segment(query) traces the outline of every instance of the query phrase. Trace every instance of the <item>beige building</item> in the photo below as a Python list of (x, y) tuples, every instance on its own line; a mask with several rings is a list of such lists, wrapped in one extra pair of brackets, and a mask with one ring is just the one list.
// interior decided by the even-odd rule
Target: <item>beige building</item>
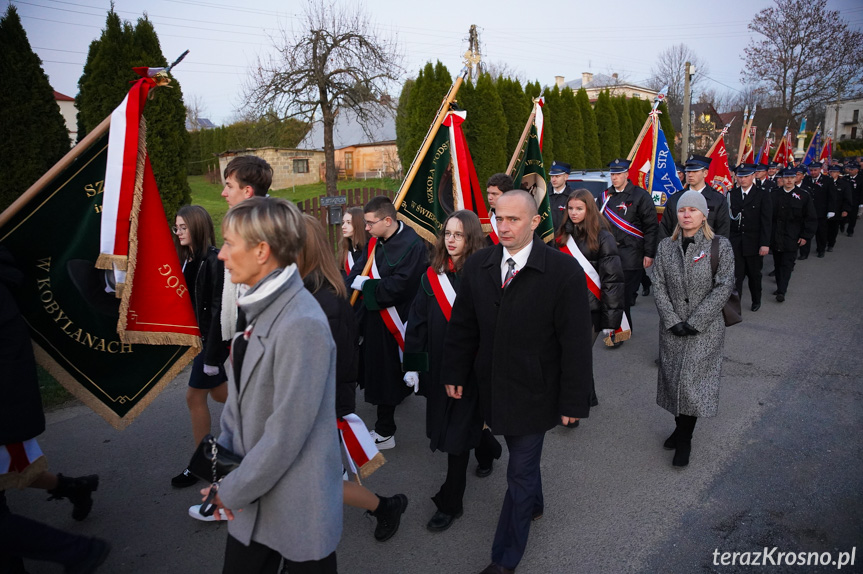
[(70, 145), (74, 145), (77, 141), (77, 110), (74, 99), (55, 90), (54, 93), (55, 100), (58, 104), (62, 115), (64, 119), (70, 139)]
[(840, 100), (837, 105), (835, 101), (826, 105), (825, 119), (822, 130), (825, 133), (836, 130), (835, 140), (840, 141), (851, 139), (857, 139), (863, 137), (863, 98), (847, 100)]
[(555, 76), (555, 82), (559, 89), (570, 87), (574, 92), (583, 87), (586, 91), (591, 102), (595, 102), (601, 91), (609, 90), (611, 96), (624, 95), (628, 98), (653, 100), (658, 92), (647, 87), (624, 80), (620, 80), (616, 72), (610, 76), (598, 73), (583, 72), (580, 79), (565, 82), (565, 76)]
[(226, 165), (236, 156), (252, 155), (262, 158), (270, 164), (274, 171), (272, 189), (286, 189), (296, 185), (311, 184), (321, 182), (324, 165), (324, 151), (270, 147), (262, 148), (249, 148), (242, 150), (227, 151), (218, 155), (219, 161), (219, 170), (224, 184), (224, 172)]

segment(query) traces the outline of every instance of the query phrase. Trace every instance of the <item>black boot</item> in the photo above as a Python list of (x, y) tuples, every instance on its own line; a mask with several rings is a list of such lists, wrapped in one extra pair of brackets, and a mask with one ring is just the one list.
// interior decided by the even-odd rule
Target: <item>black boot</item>
[(378, 495), (380, 502), (377, 509), (369, 514), (377, 519), (377, 524), (374, 534), (375, 539), (381, 542), (385, 541), (392, 537), (397, 531), (399, 527), (401, 516), (405, 511), (408, 504), (408, 498), (403, 494), (397, 494), (391, 497), (382, 497)]
[(51, 496), (49, 500), (68, 498), (73, 505), (72, 518), (78, 521), (82, 521), (87, 517), (91, 510), (93, 502), (91, 497), (91, 493), (97, 490), (99, 481), (98, 475), (91, 475), (73, 478), (64, 476), (58, 473), (58, 487), (47, 491)]
[(697, 417), (685, 415), (680, 415), (677, 433), (675, 454), (673, 458), (672, 465), (676, 467), (684, 467), (688, 465), (691, 452), (691, 442), (693, 430), (697, 421)]
[(675, 429), (669, 437), (664, 441), (663, 448), (667, 450), (672, 450), (676, 449), (677, 445), (676, 439), (678, 435), (679, 421), (679, 417), (675, 417), (675, 421), (676, 425)]

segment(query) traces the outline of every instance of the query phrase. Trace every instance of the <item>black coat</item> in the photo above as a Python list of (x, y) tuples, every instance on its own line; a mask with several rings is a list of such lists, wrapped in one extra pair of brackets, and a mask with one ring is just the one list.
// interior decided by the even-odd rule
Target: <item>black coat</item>
[(853, 210), (855, 213), (859, 205), (863, 204), (863, 172), (858, 172), (857, 176), (854, 177), (848, 176), (849, 181), (851, 181), (853, 186), (852, 199)]
[(23, 273), (15, 267), (10, 252), (4, 247), (0, 245), (0, 374), (0, 445), (22, 442), (40, 435), (46, 428), (38, 382), (35, 359), (29, 329), (10, 290), (18, 287), (23, 279)]
[[(708, 209), (708, 223), (715, 234), (730, 237), (730, 217), (726, 196), (709, 186), (705, 186), (701, 191), (707, 203)], [(660, 238), (671, 237), (677, 222), (677, 204), (683, 192), (679, 192), (670, 196), (666, 203), (660, 227)]]
[(643, 269), (643, 257), (655, 258), (658, 237), (658, 218), (655, 206), (649, 194), (643, 188), (637, 187), (627, 180), (627, 184), (622, 192), (616, 192), (615, 187), (609, 187), (597, 201), (597, 205), (602, 209), (607, 195), (611, 194), (605, 206), (605, 210), (610, 210), (624, 220), (641, 231), (644, 237), (639, 238), (629, 234), (609, 222), (612, 233), (616, 241), (623, 270)]
[(846, 212), (849, 214), (853, 213), (856, 218), (856, 204), (854, 204), (854, 187), (852, 181), (844, 177), (840, 177), (832, 181), (836, 194), (836, 217), (841, 217), (841, 212)]
[(456, 386), (470, 387), (474, 382), (472, 375), (475, 368), (482, 416), (494, 434), (525, 435), (545, 432), (560, 423), (560, 416), (588, 417), (592, 375), (591, 324), (584, 273), (573, 258), (545, 245), (540, 239), (534, 237), (531, 252), (525, 266), (512, 280), (506, 290), (501, 288), (501, 263), (503, 247), (499, 245), (481, 250), (467, 259), (445, 340), (444, 363), (450, 371), (449, 381)]
[[(443, 368), (444, 343), (448, 322), (434, 294), (428, 278), (425, 273), (421, 280), (421, 285), (411, 307), (406, 335), (404, 366), (405, 371), (418, 371), (420, 375), (419, 394), (426, 397), (426, 432), (432, 451), (438, 450), (456, 455), (476, 447), (479, 443), (483, 426), (483, 420), (479, 410), (477, 385), (473, 383), (467, 386), (461, 399), (452, 399), (446, 395), (445, 384), (450, 384), (450, 370)], [(460, 283), (458, 273), (447, 272), (452, 287), (457, 291)]]
[(224, 264), (218, 257), (219, 250), (215, 246), (210, 246), (205, 257), (198, 266), (191, 294), (197, 321), (201, 334), (203, 346), (204, 364), (212, 366), (218, 366), (224, 363), (228, 356), (228, 348), (226, 342), (222, 341), (221, 326), (221, 306), (224, 283)]
[(549, 202), (553, 224), (553, 228), (557, 230), (566, 217), (566, 205), (569, 197), (573, 190), (566, 184), (562, 192), (558, 194), (554, 193), (553, 189), (549, 184), (549, 189), (547, 195)]
[[(424, 243), (412, 228), (400, 222), (400, 231), (386, 240), (378, 240), (375, 249), (375, 258), (381, 279), (370, 279), (363, 284), (362, 303), (365, 310), (360, 329), (363, 338), (362, 351), (362, 370), (360, 376), (364, 385), (366, 402), (377, 405), (398, 405), (412, 390), (404, 384), (401, 360), (396, 340), (387, 328), (379, 311), (394, 306), (403, 322), (407, 321), (409, 309), (419, 287), (420, 278), (428, 266), (428, 254)], [(367, 246), (362, 257), (358, 260), (346, 280), (349, 288), (355, 277), (361, 274), (369, 255)]]
[(831, 178), (825, 175), (821, 174), (817, 178), (813, 178), (807, 174), (804, 178), (801, 187), (810, 193), (813, 199), (815, 212), (818, 219), (826, 219), (828, 212), (837, 212), (839, 207), (838, 194)]
[(730, 212), (731, 220), (729, 237), (733, 246), (744, 256), (758, 256), (760, 247), (770, 245), (772, 234), (772, 225), (773, 211), (770, 192), (757, 185), (752, 185), (744, 201), (741, 187), (735, 187), (729, 191)]
[(782, 188), (778, 188), (771, 193), (771, 201), (773, 205), (773, 224), (771, 248), (774, 252), (778, 251), (793, 252), (798, 248), (798, 239), (802, 238), (809, 242), (814, 235), (818, 225), (818, 221), (811, 196), (800, 188), (796, 187), (788, 193)]
[[(327, 286), (323, 286), (312, 294), (326, 315), (336, 347), (336, 416), (341, 417), (355, 412), (356, 408), (355, 393), (358, 365), (358, 339), (356, 318), (348, 300), (339, 296)], [(311, 285), (305, 281), (305, 285), (308, 290)]]
[(760, 187), (766, 190), (768, 193), (774, 189), (776, 189), (778, 186), (774, 180), (768, 177), (763, 180), (755, 180), (755, 184)]
[[(598, 332), (604, 329), (616, 329), (620, 327), (624, 310), (625, 292), (625, 281), (616, 243), (612, 234), (605, 230), (600, 230), (599, 237), (599, 245), (595, 251), (591, 251), (586, 241), (574, 237), (575, 243), (581, 252), (592, 266), (598, 273), (601, 287), (599, 300), (588, 288), (589, 303), (594, 331)], [(566, 234), (562, 238), (566, 241)]]

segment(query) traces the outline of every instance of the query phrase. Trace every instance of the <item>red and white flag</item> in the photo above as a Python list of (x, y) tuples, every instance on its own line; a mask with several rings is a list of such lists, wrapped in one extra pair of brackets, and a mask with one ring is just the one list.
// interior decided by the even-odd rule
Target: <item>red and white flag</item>
[(725, 146), (724, 137), (720, 137), (712, 151), (708, 156), (711, 160), (708, 170), (707, 183), (725, 195), (733, 186), (733, 181), (728, 163), (727, 151)]
[(349, 414), (336, 420), (346, 460), (352, 473), (359, 479), (366, 478), (386, 462), (384, 457), (378, 450), (365, 425), (357, 414)]

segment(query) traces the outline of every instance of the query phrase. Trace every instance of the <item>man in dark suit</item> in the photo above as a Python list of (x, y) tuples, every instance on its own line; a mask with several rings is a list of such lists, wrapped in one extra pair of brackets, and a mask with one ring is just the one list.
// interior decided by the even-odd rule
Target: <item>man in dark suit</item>
[[(689, 189), (701, 192), (707, 202), (708, 208), (708, 223), (715, 234), (728, 237), (730, 232), (730, 222), (727, 201), (723, 195), (705, 183), (711, 159), (703, 156), (693, 155), (685, 162), (686, 180)], [(659, 230), (660, 239), (671, 236), (677, 223), (677, 202), (683, 193), (676, 193), (668, 197)]]
[(570, 173), (570, 165), (562, 162), (554, 161), (549, 171), (549, 177), (552, 189), (548, 196), (554, 230), (556, 231), (566, 217), (566, 204), (572, 190), (567, 183), (567, 179)]
[(761, 273), (764, 258), (769, 252), (772, 226), (772, 207), (769, 190), (754, 184), (756, 170), (754, 164), (741, 164), (736, 171), (739, 186), (729, 190), (730, 220), (730, 239), (735, 257), (735, 274), (737, 290), (741, 295), (744, 277), (748, 277), (748, 283), (752, 301), (751, 309), (754, 313), (760, 308), (762, 288)]
[(769, 169), (767, 165), (761, 164), (755, 164), (755, 184), (769, 192), (778, 186), (775, 181), (768, 176)]
[(846, 232), (848, 237), (853, 237), (854, 231), (855, 230), (860, 206), (863, 205), (863, 172), (860, 171), (860, 164), (853, 158), (846, 163), (845, 168), (849, 182), (852, 184), (852, 208), (847, 218)]
[[(827, 227), (827, 251), (832, 252), (836, 242), (840, 229), (840, 224), (844, 224), (852, 210), (853, 196), (853, 185), (848, 179), (842, 176), (843, 166), (838, 164), (834, 164), (829, 167), (828, 172), (834, 191), (834, 206), (835, 211), (828, 212)], [(856, 208), (854, 214), (856, 218)]]
[[(496, 214), (501, 244), (479, 251), (467, 260), (447, 331), (443, 358), (449, 372), (448, 396), (460, 399), (465, 386), (476, 380), (482, 416), (495, 434), (503, 434), (509, 450), (506, 493), (492, 548), (492, 562), (481, 574), (501, 574), (513, 572), (523, 556), (532, 520), (542, 515), (544, 506), (540, 469), (540, 461), (545, 433), (560, 423), (565, 425), (588, 415), (592, 376), (591, 323), (584, 272), (573, 258), (547, 246), (533, 234), (540, 221), (534, 199), (524, 191), (514, 190), (497, 199)], [(476, 368), (475, 380), (470, 376)]]
[[(813, 162), (808, 165), (809, 172), (798, 185), (810, 193), (814, 202), (814, 207), (818, 221), (815, 238), (817, 257), (822, 258), (827, 248), (828, 238), (828, 213), (836, 213), (836, 191), (830, 178), (822, 173), (822, 162)], [(811, 242), (801, 246), (799, 260), (807, 259), (811, 249)]]
[(773, 206), (773, 215), (771, 248), (773, 256), (777, 289), (774, 293), (778, 302), (784, 302), (790, 277), (795, 266), (795, 261), (799, 247), (811, 241), (817, 226), (817, 219), (811, 195), (796, 185), (797, 171), (793, 168), (786, 168), (780, 174), (781, 187), (770, 193)]

